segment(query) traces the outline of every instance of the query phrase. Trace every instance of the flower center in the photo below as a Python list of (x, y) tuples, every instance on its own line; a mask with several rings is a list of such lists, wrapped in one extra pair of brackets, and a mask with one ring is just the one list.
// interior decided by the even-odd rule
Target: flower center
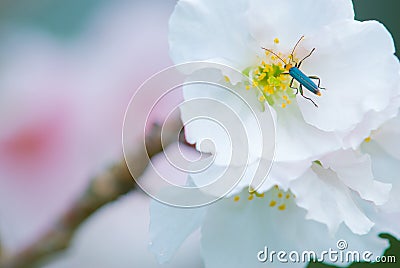
[[(287, 71), (292, 65), (283, 63), (281, 58), (286, 62), (290, 62), (290, 57), (286, 56), (281, 53), (277, 54), (281, 59), (274, 55), (268, 51), (265, 51), (264, 58), (260, 58), (258, 63), (254, 66), (249, 67), (244, 70), (243, 73), (250, 78), (251, 82), (246, 84), (246, 90), (254, 90), (257, 92), (258, 100), (264, 105), (266, 101), (271, 106), (279, 106), (283, 108), (290, 104), (295, 97), (295, 93), (293, 89), (289, 87), (291, 78)], [(280, 42), (276, 39), (274, 41), (276, 44)]]
[[(259, 193), (255, 191), (250, 191), (252, 192), (248, 194), (247, 200), (251, 201), (255, 199), (256, 198), (266, 198), (269, 203), (270, 208), (276, 208), (281, 211), (285, 210), (287, 206), (286, 202), (290, 200), (290, 198), (295, 198), (295, 195), (293, 194), (289, 191), (286, 192), (282, 190), (276, 185), (272, 188), (272, 189), (265, 193)], [(235, 202), (239, 202), (241, 198), (242, 197), (238, 195), (233, 198), (234, 203)]]

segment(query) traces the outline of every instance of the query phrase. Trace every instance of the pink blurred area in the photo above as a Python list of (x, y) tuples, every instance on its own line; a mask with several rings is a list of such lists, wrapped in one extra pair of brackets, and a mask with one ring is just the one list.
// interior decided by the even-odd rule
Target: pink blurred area
[(1, 239), (3, 246), (12, 250), (22, 246), (38, 235), (65, 206), (73, 197), (88, 182), (82, 180), (88, 171), (84, 156), (77, 146), (81, 139), (79, 132), (84, 130), (85, 124), (81, 120), (80, 114), (84, 111), (74, 86), (71, 58), (66, 51), (50, 39), (42, 35), (31, 33), (17, 33), (10, 35), (1, 52), (3, 60), (1, 64), (0, 81), (0, 122), (1, 126), (0, 137), (0, 197)]
[[(67, 41), (58, 39), (45, 32), (33, 28), (8, 27), (6, 37), (0, 46), (0, 242), (6, 251), (13, 252), (30, 243), (54, 223), (58, 216), (83, 192), (91, 177), (122, 158), (121, 136), (125, 110), (136, 89), (153, 74), (172, 64), (168, 55), (167, 33), (169, 16), (173, 9), (174, 1), (158, 5), (153, 2), (145, 4), (133, 1), (111, 1), (98, 7), (88, 20), (79, 36)], [(124, 228), (119, 228), (115, 237), (137, 237), (122, 244), (108, 245), (119, 254), (110, 252), (109, 256), (101, 256), (105, 259), (125, 254), (133, 261), (143, 264), (149, 263), (149, 267), (158, 267), (150, 254), (135, 254), (129, 247), (147, 251), (148, 198), (142, 193), (134, 197), (125, 199), (134, 200), (131, 206), (118, 201), (102, 210), (87, 223), (79, 235), (65, 258), (99, 258), (91, 255), (96, 248), (81, 249), (78, 242), (89, 238), (93, 247), (99, 244), (92, 236), (108, 238), (110, 223), (122, 221)], [(150, 123), (160, 121), (164, 114), (162, 107), (150, 117)], [(139, 140), (144, 134), (139, 131), (131, 140)], [(193, 254), (187, 261), (194, 259), (198, 263), (198, 254)], [(112, 267), (135, 267), (126, 263)], [(180, 263), (185, 263), (187, 257), (183, 256)]]

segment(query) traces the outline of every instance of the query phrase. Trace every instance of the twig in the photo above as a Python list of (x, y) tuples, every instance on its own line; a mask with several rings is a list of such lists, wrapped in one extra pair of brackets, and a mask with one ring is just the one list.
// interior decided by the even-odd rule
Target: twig
[[(60, 218), (54, 226), (36, 241), (22, 250), (11, 256), (6, 256), (3, 253), (3, 259), (0, 259), (0, 267), (9, 268), (21, 268), (36, 267), (50, 257), (68, 248), (76, 230), (80, 225), (96, 211), (104, 205), (117, 199), (135, 188), (134, 180), (129, 172), (124, 159), (102, 174), (99, 175), (93, 179), (86, 190), (82, 195)], [(173, 135), (176, 134), (180, 127), (179, 122), (170, 129), (171, 137), (164, 140), (164, 144), (161, 144), (160, 134), (161, 129), (158, 125), (154, 125), (150, 132), (146, 137), (146, 147), (148, 156), (151, 157), (162, 151), (165, 146), (174, 141)], [(132, 154), (131, 158), (134, 162), (136, 167), (134, 176), (139, 177), (144, 171), (148, 163), (148, 158), (143, 158), (144, 152), (137, 151)]]

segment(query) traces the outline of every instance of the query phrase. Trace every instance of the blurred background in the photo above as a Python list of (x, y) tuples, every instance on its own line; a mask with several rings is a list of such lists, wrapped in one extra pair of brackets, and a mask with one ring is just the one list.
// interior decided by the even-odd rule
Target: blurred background
[[(168, 19), (175, 5), (175, 0), (149, 0), (145, 1), (105, 0), (0, 0), (0, 245), (0, 255), (15, 252), (32, 242), (52, 224), (84, 190), (91, 178), (122, 158), (121, 129), (124, 112), (131, 96), (144, 80), (156, 72), (172, 64), (168, 56), (168, 45), (167, 41)], [(148, 250), (149, 198), (141, 192), (136, 191), (101, 209), (79, 228), (70, 248), (42, 266), (47, 268), (72, 267), (160, 267)], [(397, 45), (400, 41), (400, 26), (396, 12), (400, 9), (400, 2), (393, 0), (354, 0), (356, 18), (360, 20), (376, 19), (382, 22), (392, 34)], [(197, 233), (186, 242), (172, 262), (162, 267), (202, 267)]]

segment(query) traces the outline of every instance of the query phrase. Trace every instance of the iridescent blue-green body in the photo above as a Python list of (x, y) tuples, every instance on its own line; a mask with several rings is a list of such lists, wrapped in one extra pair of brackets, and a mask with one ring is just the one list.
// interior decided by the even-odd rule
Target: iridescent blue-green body
[(298, 68), (296, 67), (291, 67), (289, 70), (289, 72), (290, 76), (291, 76), (304, 87), (310, 91), (311, 92), (317, 95), (321, 95), (319, 90), (319, 86), (318, 86), (306, 75)]
[[(304, 37), (303, 35), (298, 41), (294, 47), (289, 57), (290, 62), (288, 63), (280, 56), (271, 50), (266, 48), (261, 48), (273, 54), (285, 64), (284, 69), (288, 72), (282, 73), (285, 75), (290, 75), (292, 78), (289, 87), (297, 90), (295, 94), (300, 93), (302, 97), (310, 101), (317, 107), (318, 106), (311, 98), (304, 96), (303, 87), (304, 87), (314, 94), (320, 96), (321, 96), (320, 89), (326, 89), (320, 86), (320, 78), (316, 76), (308, 76), (299, 69), (304, 60), (311, 56), (315, 49), (314, 47), (311, 52), (298, 62), (294, 61), (294, 53), (297, 47), (300, 42)], [(294, 79), (299, 83), (299, 87), (293, 87)], [(311, 80), (317, 80), (318, 84), (315, 83)]]

